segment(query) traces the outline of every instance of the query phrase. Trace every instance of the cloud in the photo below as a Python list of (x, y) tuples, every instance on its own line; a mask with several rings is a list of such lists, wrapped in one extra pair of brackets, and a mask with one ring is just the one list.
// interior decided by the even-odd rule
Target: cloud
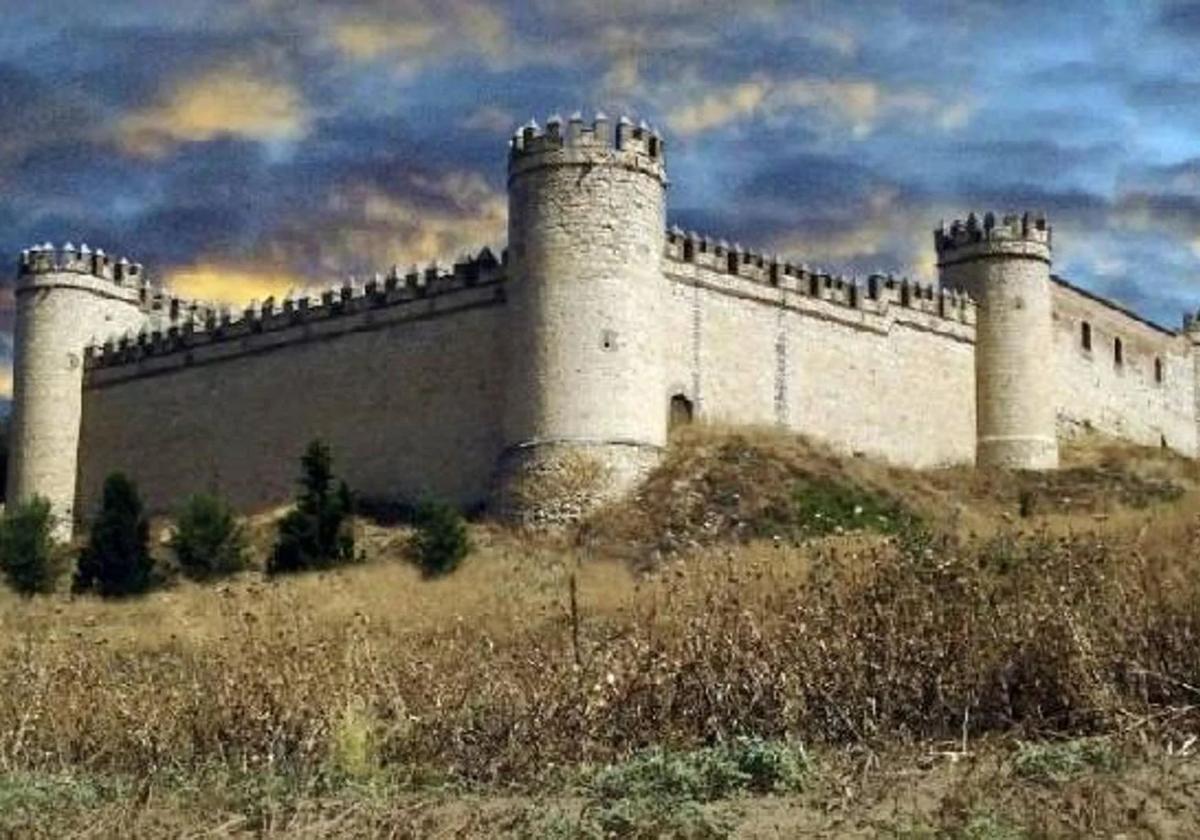
[(1164, 29), (1182, 37), (1191, 37), (1200, 32), (1200, 7), (1192, 0), (1179, 0), (1175, 2), (1163, 3), (1158, 20)]
[(336, 48), (349, 58), (366, 61), (373, 60), (384, 54), (399, 51), (422, 50), (434, 42), (438, 34), (438, 27), (431, 22), (421, 22), (384, 24), (368, 21), (341, 21), (333, 25), (330, 37)]
[(260, 249), (269, 261), (303, 267), (306, 274), (329, 277), (377, 272), (395, 265), (404, 266), (448, 259), (479, 250), (482, 246), (503, 244), (507, 223), (507, 197), (476, 173), (463, 171), (438, 174), (410, 173), (401, 184), (384, 185), (366, 180), (335, 185), (312, 215), (300, 215), (271, 234)]
[(298, 291), (310, 285), (304, 279), (278, 269), (228, 263), (217, 258), (212, 261), (201, 261), (169, 270), (165, 277), (165, 283), (176, 295), (190, 299), (241, 305), (255, 299), (263, 299), (270, 296), (280, 297), (291, 291)]
[(749, 117), (778, 117), (798, 110), (812, 111), (840, 129), (848, 128), (856, 137), (866, 137), (884, 117), (920, 118), (943, 130), (958, 130), (966, 125), (973, 110), (969, 101), (960, 98), (945, 102), (930, 92), (910, 87), (894, 88), (873, 80), (803, 77), (775, 80), (760, 76), (703, 95), (698, 101), (682, 105), (668, 112), (668, 125), (681, 135), (693, 135)]
[(299, 91), (286, 82), (262, 76), (246, 63), (212, 70), (198, 77), (185, 80), (174, 88), (162, 102), (131, 113), (120, 122), (118, 133), (121, 146), (130, 153), (146, 157), (158, 157), (180, 143), (203, 141), (229, 136), (265, 141), (298, 139), (306, 133), (311, 118)]
[(667, 120), (672, 129), (682, 135), (691, 135), (724, 125), (755, 112), (766, 98), (768, 87), (766, 83), (753, 81), (739, 84), (706, 95), (700, 101), (682, 106), (668, 113)]
[(488, 59), (499, 59), (509, 54), (510, 34), (505, 15), (491, 5), (475, 0), (395, 0), (387, 3), (359, 3), (335, 10), (322, 25), (325, 38), (342, 57), (359, 62), (370, 62), (390, 57), (398, 59), (449, 57), (471, 50)]
[(508, 110), (492, 105), (485, 105), (476, 110), (459, 123), (463, 129), (480, 130), (490, 133), (507, 136), (518, 124), (517, 118)]

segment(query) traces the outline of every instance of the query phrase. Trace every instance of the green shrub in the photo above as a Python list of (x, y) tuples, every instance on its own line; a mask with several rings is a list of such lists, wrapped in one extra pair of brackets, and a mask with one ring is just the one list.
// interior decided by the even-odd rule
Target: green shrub
[(759, 738), (738, 738), (726, 744), (684, 752), (676, 752), (656, 748), (642, 752), (625, 762), (599, 771), (591, 781), (592, 792), (601, 799), (648, 797), (672, 797), (699, 802), (708, 802), (725, 798), (737, 792), (782, 793), (798, 791), (812, 772), (811, 762), (802, 748), (785, 742), (764, 740)]
[(1013, 761), (1014, 772), (1020, 777), (1046, 783), (1064, 783), (1091, 771), (1110, 772), (1119, 768), (1121, 761), (1119, 753), (1112, 744), (1101, 738), (1082, 738), (1067, 741), (1042, 743), (1022, 742)]
[(417, 529), (412, 544), (413, 556), (427, 576), (448, 575), (466, 557), (471, 548), (465, 521), (456, 507), (439, 501), (425, 500), (417, 508), (414, 520)]
[(755, 533), (762, 537), (783, 537), (796, 540), (839, 533), (869, 531), (890, 534), (900, 533), (919, 524), (916, 517), (897, 502), (869, 490), (834, 479), (818, 476), (807, 476), (793, 481), (789, 498), (777, 501), (765, 509), (755, 523)]
[(301, 460), (303, 473), (300, 482), (302, 488), (294, 508), (279, 522), (279, 536), (267, 566), (268, 573), (274, 574), (326, 568), (352, 561), (354, 557), (354, 541), (350, 520), (353, 509), (353, 499), (345, 482), (334, 483), (331, 454), (328, 446), (319, 441), (312, 441)]
[(151, 587), (154, 562), (148, 550), (149, 526), (136, 485), (122, 473), (114, 473), (105, 480), (101, 509), (91, 527), (88, 543), (80, 554), (74, 584), (75, 591), (95, 591), (106, 597), (125, 596), (144, 592)]
[(65, 555), (52, 536), (55, 520), (49, 501), (39, 496), (8, 509), (0, 523), (0, 567), (8, 584), (13, 590), (25, 595), (44, 594), (53, 592), (65, 566)]
[(213, 495), (198, 494), (189, 498), (177, 517), (176, 528), (170, 544), (184, 574), (198, 580), (232, 574), (245, 569), (247, 564), (245, 535), (228, 504)]

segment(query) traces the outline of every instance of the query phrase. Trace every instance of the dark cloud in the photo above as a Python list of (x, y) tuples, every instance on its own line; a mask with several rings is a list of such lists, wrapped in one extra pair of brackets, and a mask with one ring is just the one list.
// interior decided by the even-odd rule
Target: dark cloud
[(1200, 5), (1190, 0), (1182, 0), (1178, 2), (1169, 2), (1164, 4), (1159, 16), (1159, 21), (1163, 28), (1173, 34), (1188, 36), (1200, 34)]
[[(1127, 299), (1156, 312), (1176, 306), (1200, 271), (1192, 244), (1200, 233), (1200, 170), (1194, 158), (1197, 49), (1179, 35), (1200, 32), (1200, 13), (1193, 3), (1168, 3), (1154, 10), (1114, 3), (938, 0), (899, 4), (803, 4), (758, 0), (730, 15), (726, 2), (546, 0), (363, 0), (334, 4), (305, 0), (182, 0), (170, 3), (46, 0), (20, 6), (0, 36), (0, 104), (7, 123), (0, 135), (0, 247), (12, 251), (37, 239), (83, 239), (142, 258), (163, 271), (195, 264), (262, 265), (312, 278), (455, 251), (502, 235), (506, 130), (529, 117), (583, 108), (627, 109), (665, 126), (671, 113), (715, 99), (694, 134), (669, 133), (672, 221), (720, 236), (850, 270), (928, 270), (928, 231), (942, 217), (974, 209), (1045, 209), (1061, 232), (1060, 254), (1075, 283), (1119, 291)], [(180, 88), (231, 68), (265, 84), (257, 106), (281, 111), (276, 123), (258, 124), (254, 98), (238, 101), (237, 130), (222, 131), (203, 110), (221, 111), (220, 79), (207, 98), (179, 99)], [(1157, 276), (1111, 274), (1115, 241)], [(140, 145), (128, 141), (128, 122), (150, 112), (157, 133)], [(762, 89), (763, 97), (728, 98), (739, 86)]]

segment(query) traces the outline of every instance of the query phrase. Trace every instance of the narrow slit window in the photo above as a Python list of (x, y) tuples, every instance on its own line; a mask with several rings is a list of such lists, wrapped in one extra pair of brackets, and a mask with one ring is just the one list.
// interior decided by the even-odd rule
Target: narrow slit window
[(1080, 338), (1081, 342), (1081, 346), (1084, 350), (1089, 351), (1092, 349), (1092, 330), (1089, 322), (1084, 321), (1081, 324)]
[(1162, 384), (1164, 380), (1164, 366), (1162, 358), (1156, 358), (1154, 362), (1154, 372), (1155, 382), (1158, 384)]
[(1123, 365), (1124, 359), (1122, 342), (1120, 338), (1115, 338), (1113, 347), (1114, 357), (1114, 363), (1118, 366)]

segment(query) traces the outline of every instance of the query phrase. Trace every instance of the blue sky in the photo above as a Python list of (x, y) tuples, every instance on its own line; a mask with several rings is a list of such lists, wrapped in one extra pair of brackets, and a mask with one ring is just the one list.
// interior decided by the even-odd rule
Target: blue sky
[(139, 260), (187, 294), (241, 300), (400, 264), (447, 258), (505, 239), (505, 139), (528, 117), (600, 108), (647, 119), (668, 137), (671, 222), (850, 274), (882, 269), (932, 280), (931, 228), (972, 210), (1044, 210), (1056, 228), (1056, 271), (1174, 327), (1182, 311), (1200, 303), (1200, 4), (1172, 2), (793, 2), (680, 0), (349, 0), (178, 0), (154, 4), (129, 0), (0, 0), (0, 247), (13, 255), (32, 242), (81, 240)]

